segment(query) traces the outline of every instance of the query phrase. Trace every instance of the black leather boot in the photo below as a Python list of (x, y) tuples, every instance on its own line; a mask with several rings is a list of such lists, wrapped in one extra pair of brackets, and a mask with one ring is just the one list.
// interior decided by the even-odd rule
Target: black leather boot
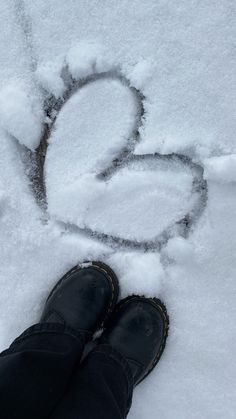
[(41, 322), (45, 322), (62, 323), (80, 332), (86, 341), (91, 338), (95, 331), (103, 327), (113, 310), (118, 298), (119, 292), (118, 280), (114, 272), (106, 264), (99, 262), (89, 262), (73, 268), (60, 279), (51, 292), (46, 302), (44, 310), (41, 318)]
[(104, 332), (101, 338), (101, 344), (108, 344), (116, 350), (128, 361), (135, 385), (139, 383), (151, 372), (159, 360), (164, 349), (168, 333), (168, 327), (169, 323), (166, 309), (163, 303), (159, 299), (153, 298), (154, 299), (137, 296), (131, 296), (121, 301), (118, 305), (110, 320), (107, 328)]

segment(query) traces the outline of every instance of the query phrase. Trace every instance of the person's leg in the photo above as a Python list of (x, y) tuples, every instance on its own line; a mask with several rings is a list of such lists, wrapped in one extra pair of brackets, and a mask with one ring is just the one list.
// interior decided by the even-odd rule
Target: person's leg
[(1, 419), (33, 419), (41, 419), (46, 418), (61, 397), (65, 391), (72, 373), (83, 352), (84, 344), (83, 338), (74, 330), (57, 323), (39, 323), (26, 330), (20, 337), (15, 340), (8, 350), (4, 351), (0, 356), (0, 401)]
[(71, 384), (63, 398), (56, 407), (49, 419), (122, 419), (126, 417), (131, 404), (133, 388), (133, 377), (127, 361), (109, 345), (100, 345), (90, 353), (80, 366), (73, 378)]
[(168, 317), (165, 307), (161, 301), (137, 296), (133, 296), (120, 302), (115, 312), (111, 318), (107, 328), (98, 342), (98, 346), (88, 355), (76, 373), (65, 395), (56, 407), (49, 419), (126, 419), (131, 404), (133, 388), (150, 373), (159, 360), (164, 349), (168, 331)]
[(48, 297), (40, 323), (30, 328), (14, 341), (10, 348), (0, 355), (0, 395), (1, 419), (33, 419), (43, 419), (49, 416), (52, 409), (64, 393), (76, 365), (79, 361), (83, 351), (85, 343), (91, 338), (95, 331), (103, 325), (113, 309), (118, 297), (118, 281), (113, 271), (104, 264), (97, 262), (81, 266), (77, 266), (67, 273), (56, 285)]

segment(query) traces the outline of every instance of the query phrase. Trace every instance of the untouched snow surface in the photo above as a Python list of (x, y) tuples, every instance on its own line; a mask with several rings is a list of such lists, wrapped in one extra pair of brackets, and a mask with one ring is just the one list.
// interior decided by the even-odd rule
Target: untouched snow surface
[[(228, 0), (182, 1), (140, 0), (79, 1), (75, 0), (59, 1), (1, 0), (0, 27), (0, 142), (0, 255), (0, 348), (4, 349), (25, 328), (38, 320), (47, 294), (57, 279), (74, 265), (85, 260), (100, 259), (110, 264), (119, 276), (122, 296), (134, 293), (159, 296), (166, 303), (170, 318), (170, 331), (166, 349), (157, 368), (134, 392), (133, 406), (129, 415), (130, 419), (234, 419), (236, 410), (235, 386), (236, 382), (236, 339), (235, 334), (236, 308), (236, 192), (235, 43), (235, 2)], [(118, 79), (104, 78), (85, 85), (66, 102), (59, 114), (50, 137), (45, 166), (48, 206), (47, 216), (36, 203), (26, 175), (30, 168), (27, 149), (35, 149), (39, 143), (42, 130), (44, 99), (52, 92), (57, 99), (65, 92), (68, 76), (77, 79), (109, 71), (119, 73), (144, 95), (144, 114), (137, 144), (127, 141), (134, 135), (138, 110), (136, 101), (127, 85)], [(186, 239), (177, 235), (169, 240), (160, 252), (155, 251), (109, 246), (107, 242), (93, 238), (75, 228), (65, 229), (66, 222), (78, 227), (131, 240), (150, 240), (193, 208), (196, 202), (192, 189), (193, 174), (191, 168), (176, 162), (160, 160), (149, 164), (148, 155), (175, 153), (185, 155), (204, 168), (204, 176), (208, 183), (208, 198), (205, 210)], [(104, 180), (98, 177), (129, 143), (136, 159), (123, 165)]]

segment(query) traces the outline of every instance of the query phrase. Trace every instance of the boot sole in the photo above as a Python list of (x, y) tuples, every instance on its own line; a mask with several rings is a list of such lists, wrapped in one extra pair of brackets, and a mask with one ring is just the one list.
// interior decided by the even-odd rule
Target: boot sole
[(166, 307), (162, 301), (160, 299), (156, 298), (148, 298), (144, 296), (134, 295), (132, 295), (125, 298), (119, 302), (116, 308), (115, 312), (119, 311), (124, 305), (128, 303), (132, 300), (138, 300), (145, 301), (148, 303), (153, 305), (161, 314), (163, 321), (164, 327), (161, 344), (158, 352), (154, 360), (143, 377), (135, 384), (135, 386), (142, 382), (152, 371), (158, 363), (165, 348), (166, 343), (168, 335), (169, 325), (169, 318)]
[[(51, 291), (46, 301), (47, 302), (65, 280), (73, 274), (78, 272), (89, 267), (92, 267), (103, 273), (107, 278), (110, 284), (112, 292), (110, 304), (106, 312), (104, 317), (101, 321), (97, 329), (98, 330), (103, 328), (106, 324), (108, 320), (116, 305), (117, 301), (119, 297), (119, 282), (117, 277), (113, 270), (109, 266), (102, 262), (98, 261), (87, 261), (82, 263), (75, 266), (66, 273), (55, 285)], [(88, 266), (82, 266), (86, 264)]]

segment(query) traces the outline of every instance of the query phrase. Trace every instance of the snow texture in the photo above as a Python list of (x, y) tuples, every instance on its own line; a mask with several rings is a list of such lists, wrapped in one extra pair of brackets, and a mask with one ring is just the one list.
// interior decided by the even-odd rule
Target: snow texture
[(0, 95), (0, 123), (3, 128), (23, 145), (24, 145), (33, 151), (39, 144), (42, 131), (42, 125), (43, 117), (42, 108), (39, 103), (34, 100), (35, 98), (26, 93), (26, 87), (22, 85), (18, 82), (10, 81), (8, 85), (1, 90)]
[[(38, 321), (45, 300), (50, 289), (64, 273), (78, 263), (90, 260), (101, 260), (111, 265), (119, 276), (122, 297), (132, 293), (158, 296), (166, 303), (170, 317), (170, 332), (166, 349), (158, 366), (148, 378), (135, 389), (129, 419), (203, 419), (234, 419), (236, 408), (235, 394), (236, 374), (235, 352), (236, 236), (236, 188), (235, 49), (235, 3), (231, 0), (187, 0), (103, 1), (60, 1), (1, 0), (0, 69), (0, 252), (1, 256), (0, 273), (0, 349), (5, 349), (25, 328)], [(182, 163), (156, 161), (154, 165), (140, 157), (153, 153), (181, 153), (204, 167), (204, 176), (208, 183), (208, 199), (205, 211), (186, 238), (175, 236), (158, 252), (109, 245), (100, 239), (86, 235), (78, 229), (67, 226), (67, 222), (103, 233), (136, 240), (150, 239), (193, 207), (195, 199), (192, 189), (193, 172)], [(63, 98), (70, 80), (79, 80), (109, 71), (111, 76), (84, 85), (66, 101), (58, 115), (50, 137), (45, 167), (48, 204), (48, 215), (36, 204), (27, 175), (30, 169), (29, 152), (37, 147), (45, 118), (43, 100)], [(113, 76), (117, 71), (144, 95), (144, 113), (139, 141), (133, 148), (132, 137), (137, 119), (137, 104), (127, 85)], [(124, 164), (104, 180), (101, 175), (128, 143), (138, 160)]]
[(205, 174), (206, 178), (213, 181), (224, 182), (236, 182), (236, 154), (233, 154), (229, 155), (209, 158), (204, 161), (205, 165)]
[[(126, 146), (127, 139), (131, 136), (135, 118), (135, 103), (128, 88), (116, 80), (99, 80), (83, 88), (77, 93), (65, 104), (58, 117), (51, 138), (46, 160), (46, 181), (49, 212), (57, 218), (95, 231), (131, 240), (152, 240), (166, 228), (177, 220), (181, 219), (191, 208), (193, 201), (191, 194), (192, 180), (191, 174), (169, 164), (164, 170), (158, 166), (152, 170), (149, 165), (139, 162), (120, 169), (111, 179), (106, 182), (96, 179), (95, 175), (100, 173), (116, 157), (120, 150)], [(58, 178), (62, 179), (58, 187)], [(125, 107), (126, 113), (122, 115)]]
[(43, 62), (38, 65), (36, 72), (36, 78), (39, 83), (42, 87), (44, 89), (52, 94), (57, 98), (61, 97), (66, 89), (65, 84), (61, 76), (61, 71), (63, 64), (63, 57), (58, 56), (57, 58), (51, 61)]
[(108, 70), (112, 69), (112, 62), (108, 55), (106, 50), (103, 45), (95, 42), (81, 41), (69, 50), (66, 56), (66, 62), (73, 78), (78, 79), (85, 77), (91, 74), (98, 73)]

